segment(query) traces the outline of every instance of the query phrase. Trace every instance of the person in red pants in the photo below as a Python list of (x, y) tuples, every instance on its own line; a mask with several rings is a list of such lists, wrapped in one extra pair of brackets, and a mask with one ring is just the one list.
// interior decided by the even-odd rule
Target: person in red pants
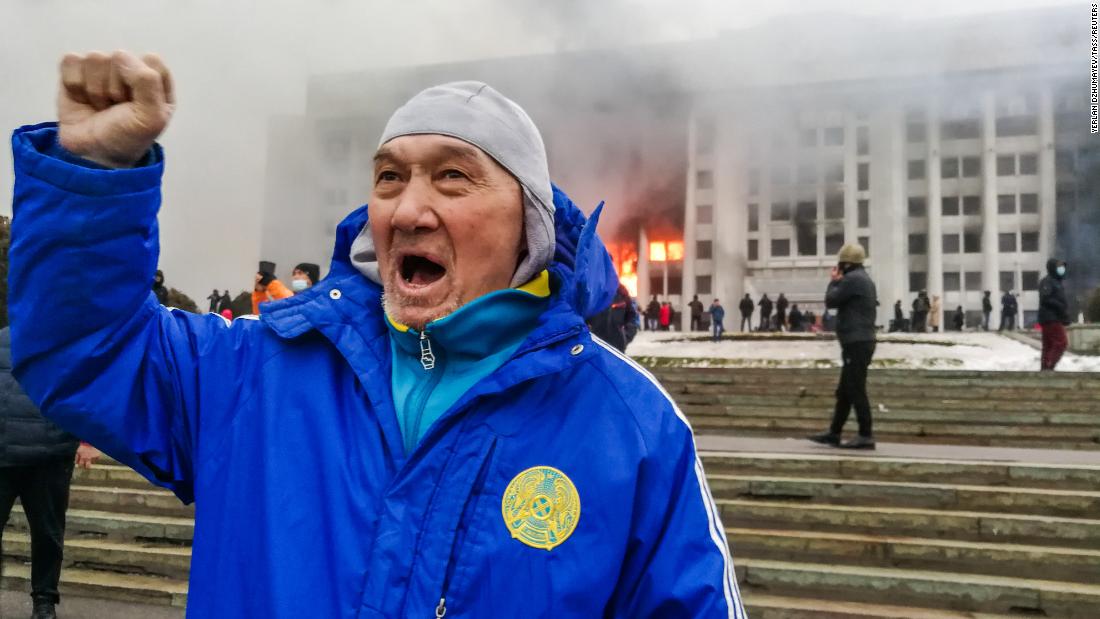
[(1052, 258), (1047, 263), (1047, 276), (1042, 279), (1039, 288), (1040, 303), (1038, 319), (1042, 332), (1041, 371), (1053, 371), (1067, 348), (1067, 339), (1065, 326), (1070, 324), (1069, 310), (1063, 282), (1067, 272), (1066, 262)]

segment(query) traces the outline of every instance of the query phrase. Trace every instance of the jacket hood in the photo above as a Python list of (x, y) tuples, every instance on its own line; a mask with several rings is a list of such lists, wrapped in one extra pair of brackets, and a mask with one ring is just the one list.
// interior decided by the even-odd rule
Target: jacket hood
[(1059, 277), (1056, 271), (1058, 264), (1064, 262), (1059, 259), (1055, 258), (1049, 258), (1046, 264), (1046, 270), (1048, 275), (1058, 278)]
[[(555, 295), (561, 296), (576, 313), (585, 318), (595, 315), (611, 304), (619, 284), (619, 280), (610, 256), (595, 230), (604, 205), (600, 203), (590, 217), (586, 217), (561, 188), (552, 185), (553, 192), (555, 237), (554, 258), (549, 268)], [(352, 245), (369, 221), (369, 205), (364, 205), (347, 216), (337, 227), (336, 239), (331, 261), (330, 275), (358, 274), (371, 286), (378, 286), (363, 275), (351, 262)]]

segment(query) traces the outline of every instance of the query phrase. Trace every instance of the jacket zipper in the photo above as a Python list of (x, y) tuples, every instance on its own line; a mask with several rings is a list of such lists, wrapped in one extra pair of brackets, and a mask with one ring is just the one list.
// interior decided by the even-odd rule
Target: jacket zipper
[[(445, 568), (445, 574), (441, 589), (440, 598), (435, 610), (435, 619), (442, 619), (447, 614), (447, 596), (460, 547), (457, 531), (451, 548)], [(472, 497), (484, 485), (488, 470), (491, 465), (495, 453), (496, 441), (495, 438), (489, 446), (487, 455), (482, 462), (459, 517), (459, 523), (475, 514), (470, 513)], [(467, 530), (463, 535), (462, 541), (465, 542), (465, 536), (470, 534)]]
[(428, 398), (441, 379), (443, 372), (441, 368), (437, 370), (437, 364), (442, 363), (443, 359), (437, 359), (431, 347), (431, 342), (425, 330), (420, 335), (419, 340), (421, 352), (421, 364), (428, 375), (427, 379), (419, 385), (412, 400), (412, 408), (406, 407), (406, 410), (412, 413), (412, 418), (405, 436), (405, 448), (406, 454), (410, 454), (417, 444), (423, 420), (423, 414)]

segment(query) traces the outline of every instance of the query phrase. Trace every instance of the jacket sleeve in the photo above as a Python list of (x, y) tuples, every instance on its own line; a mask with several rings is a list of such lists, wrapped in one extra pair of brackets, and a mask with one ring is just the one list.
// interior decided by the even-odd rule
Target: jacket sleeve
[(246, 327), (231, 329), (224, 319), (214, 314), (199, 316), (161, 307), (150, 289), (159, 253), (157, 219), (163, 163), (158, 146), (144, 166), (126, 170), (108, 170), (80, 160), (60, 149), (55, 125), (47, 124), (17, 129), (12, 138), (15, 173), (12, 237), (9, 259), (9, 304), (14, 374), (46, 417), (157, 483), (172, 490), (184, 501), (193, 500), (194, 455), (199, 436), (199, 409), (203, 409), (203, 427), (217, 425), (233, 390), (203, 379), (204, 374), (228, 373), (232, 377), (237, 360), (227, 358), (204, 368), (201, 359), (212, 359), (215, 342), (239, 338)]
[(294, 293), (277, 279), (270, 281), (267, 287), (267, 290), (273, 300), (282, 300), (294, 296)]
[(704, 476), (702, 465), (697, 456), (690, 427), (669, 401), (663, 427), (656, 440), (645, 439), (650, 452), (643, 460), (638, 474), (631, 539), (610, 615), (620, 619), (684, 619), (702, 617), (745, 618), (724, 530)]
[(855, 296), (854, 283), (850, 278), (845, 277), (837, 281), (831, 281), (828, 286), (825, 299), (825, 304), (827, 308), (834, 309), (838, 309), (854, 296)]

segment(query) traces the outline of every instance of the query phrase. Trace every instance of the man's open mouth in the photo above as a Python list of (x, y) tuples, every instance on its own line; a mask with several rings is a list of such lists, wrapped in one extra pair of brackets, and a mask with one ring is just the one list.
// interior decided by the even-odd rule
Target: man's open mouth
[(431, 285), (445, 276), (447, 270), (444, 266), (425, 256), (409, 254), (400, 259), (400, 277), (408, 284), (415, 287), (421, 287)]

